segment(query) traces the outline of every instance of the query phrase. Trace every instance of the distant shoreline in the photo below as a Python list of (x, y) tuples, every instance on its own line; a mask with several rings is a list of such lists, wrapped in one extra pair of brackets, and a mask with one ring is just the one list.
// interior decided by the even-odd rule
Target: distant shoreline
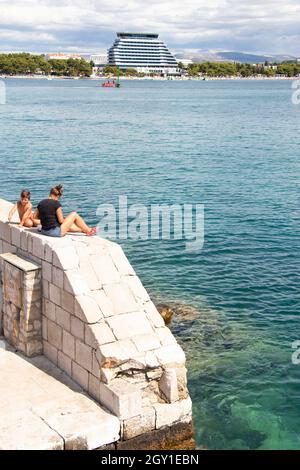
[[(196, 77), (182, 78), (174, 77), (170, 78), (160, 77), (130, 77), (122, 76), (124, 77), (119, 77), (120, 81), (128, 80), (129, 81), (140, 81), (144, 80), (157, 81), (179, 81), (183, 82), (190, 81), (214, 81), (218, 80), (223, 81), (229, 80), (236, 81), (255, 81), (264, 81), (293, 80), (300, 80), (300, 77), (271, 77), (261, 76), (239, 77), (235, 76), (221, 77)], [(30, 76), (26, 75), (14, 75), (10, 76), (4, 75), (0, 75), (0, 79), (19, 79), (36, 80), (38, 79), (47, 81), (60, 80), (80, 80), (99, 81), (116, 79), (118, 77), (75, 77), (57, 76), (53, 76), (49, 78), (45, 76), (35, 75)]]

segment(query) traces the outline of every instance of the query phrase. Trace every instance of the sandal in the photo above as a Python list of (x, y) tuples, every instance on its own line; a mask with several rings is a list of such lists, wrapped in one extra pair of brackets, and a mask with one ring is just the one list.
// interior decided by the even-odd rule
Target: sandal
[(96, 234), (97, 233), (97, 229), (95, 227), (93, 228), (87, 233), (86, 232), (86, 236), (92, 236)]

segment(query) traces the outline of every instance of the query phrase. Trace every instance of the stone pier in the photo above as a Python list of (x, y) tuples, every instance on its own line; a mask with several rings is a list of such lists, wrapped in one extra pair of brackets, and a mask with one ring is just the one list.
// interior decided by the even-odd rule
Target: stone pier
[(132, 449), (192, 448), (194, 444), (192, 425), (192, 406), (188, 391), (184, 352), (164, 322), (120, 246), (115, 243), (96, 237), (90, 238), (80, 235), (69, 235), (59, 240), (40, 235), (36, 230), (20, 228), (16, 223), (7, 224), (7, 216), (12, 204), (0, 199), (0, 271), (1, 276), (0, 313), (0, 332), (15, 351), (35, 361), (43, 356), (82, 390), (83, 394), (119, 423), (118, 435), (103, 442), (107, 448)]

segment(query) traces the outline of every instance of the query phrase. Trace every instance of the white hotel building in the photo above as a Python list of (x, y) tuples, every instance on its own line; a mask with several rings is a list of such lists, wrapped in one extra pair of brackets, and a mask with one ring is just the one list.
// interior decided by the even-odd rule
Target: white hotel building
[(117, 33), (117, 38), (112, 46), (108, 51), (108, 65), (118, 66), (121, 69), (125, 70), (129, 68), (135, 68), (138, 72), (147, 74), (176, 75), (180, 73), (176, 60), (164, 43), (159, 39), (158, 34), (145, 33)]

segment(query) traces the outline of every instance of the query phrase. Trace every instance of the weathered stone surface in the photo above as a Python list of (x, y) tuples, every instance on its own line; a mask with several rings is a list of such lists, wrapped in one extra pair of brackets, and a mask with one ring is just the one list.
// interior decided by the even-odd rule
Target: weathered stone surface
[(56, 306), (56, 314), (55, 312), (56, 323), (64, 329), (62, 330), (70, 331), (71, 327), (71, 317), (70, 313), (66, 311), (60, 307)]
[(161, 348), (156, 351), (156, 355), (160, 364), (166, 366), (170, 366), (170, 367), (182, 364), (186, 363), (185, 362), (185, 355), (181, 347), (177, 344), (176, 345), (170, 346), (165, 346)]
[(135, 416), (141, 414), (142, 407), (141, 394), (140, 390), (134, 386), (120, 379), (116, 379), (116, 380), (108, 385), (100, 383), (100, 399), (102, 404), (111, 411), (117, 416), (121, 419), (128, 419)]
[(135, 437), (149, 432), (155, 429), (155, 418), (156, 420), (155, 409), (151, 407), (142, 408), (142, 414), (127, 420), (124, 420), (123, 427), (123, 434), (122, 438), (125, 440), (131, 439)]
[(165, 326), (164, 320), (163, 319), (157, 310), (155, 306), (152, 301), (149, 301), (144, 304), (144, 310), (146, 313), (147, 317), (153, 326), (158, 328), (161, 327)]
[(72, 376), (73, 380), (79, 384), (83, 389), (88, 390), (88, 378), (89, 374), (87, 370), (81, 367), (81, 366), (74, 362), (72, 362)]
[(88, 295), (82, 295), (76, 297), (75, 311), (75, 315), (82, 320), (87, 323), (96, 323), (100, 321), (103, 317), (102, 313), (98, 305), (98, 304), (94, 298)]
[(7, 415), (2, 413), (0, 421), (0, 450), (64, 450), (64, 442), (61, 436), (51, 428), (33, 412), (25, 409), (25, 410), (10, 413)]
[(90, 256), (90, 262), (95, 272), (97, 277), (101, 284), (101, 285), (105, 284), (109, 284), (117, 282), (120, 280), (120, 275), (115, 266), (111, 257), (105, 254), (106, 255), (99, 255), (96, 257)]
[(50, 320), (48, 320), (47, 332), (48, 336), (48, 342), (57, 349), (62, 349), (62, 339), (63, 331), (61, 327), (55, 323)]
[(119, 439), (120, 422), (116, 417), (109, 414), (91, 399), (82, 393), (82, 389), (43, 356), (24, 360), (21, 355), (15, 354), (10, 347), (0, 348), (1, 360), (0, 391), (0, 449), (7, 450), (16, 450), (93, 449), (108, 444)]
[(149, 321), (148, 321), (144, 312), (133, 312), (135, 313), (130, 313), (107, 318), (107, 322), (117, 339), (124, 339), (141, 335), (153, 334), (153, 330), (150, 325)]
[(186, 398), (188, 399), (183, 400), (170, 404), (158, 404), (154, 405), (156, 412), (156, 430), (164, 426), (168, 426), (176, 422), (190, 422), (192, 414), (192, 403), (190, 398)]
[(92, 371), (92, 348), (81, 341), (77, 339), (76, 338), (75, 349), (75, 359), (77, 364), (78, 364), (86, 370), (90, 372)]
[(63, 270), (70, 270), (78, 268), (79, 264), (79, 261), (78, 256), (76, 250), (73, 246), (68, 246), (66, 247), (56, 248), (56, 249), (53, 255), (53, 265)]
[(73, 336), (79, 339), (84, 340), (84, 323), (76, 317), (72, 316), (71, 317), (71, 332)]
[(114, 311), (114, 315), (117, 315), (125, 313), (134, 312), (138, 309), (138, 307), (132, 293), (131, 292), (128, 287), (125, 283), (117, 283), (113, 284), (108, 284), (103, 287), (104, 291), (112, 303)]
[(161, 429), (150, 432), (125, 441), (117, 442), (117, 450), (194, 450), (195, 448), (194, 432), (192, 422), (187, 423), (176, 423), (170, 426), (165, 427)]
[(144, 352), (154, 350), (160, 348), (161, 346), (159, 339), (154, 333), (150, 333), (148, 334), (143, 334), (135, 336), (132, 336), (132, 340), (136, 347), (139, 352)]
[(166, 369), (163, 373), (160, 380), (159, 384), (159, 388), (165, 399), (170, 403), (176, 402), (179, 398), (178, 389), (177, 377), (175, 369)]
[(114, 367), (129, 360), (130, 358), (135, 356), (137, 353), (136, 347), (134, 345), (130, 340), (123, 340), (121, 341), (117, 341), (113, 343), (106, 344), (101, 346), (99, 351), (97, 349), (97, 356), (101, 367), (105, 367), (109, 368)]
[(86, 325), (85, 330), (85, 342), (91, 346), (95, 347), (116, 341), (116, 339), (111, 330), (109, 326), (103, 321), (92, 325)]
[(71, 334), (66, 331), (63, 331), (63, 351), (66, 355), (72, 359), (75, 359), (75, 337)]
[(71, 401), (61, 400), (47, 403), (47, 406), (36, 406), (32, 409), (38, 415), (65, 440), (65, 450), (91, 450), (110, 442), (118, 440), (120, 427), (119, 421), (116, 417), (112, 416), (103, 410), (89, 399), (81, 395), (80, 397)]

